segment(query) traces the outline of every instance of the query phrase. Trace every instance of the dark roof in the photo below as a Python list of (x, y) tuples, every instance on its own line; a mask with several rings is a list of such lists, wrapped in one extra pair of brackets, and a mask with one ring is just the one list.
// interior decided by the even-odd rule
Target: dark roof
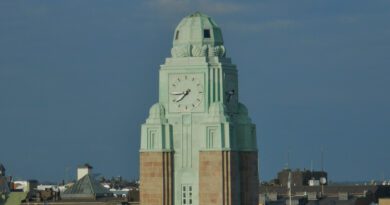
[(110, 191), (104, 187), (91, 176), (93, 175), (87, 174), (79, 180), (62, 194), (62, 198), (66, 199), (87, 198), (95, 198), (107, 196), (111, 195)]

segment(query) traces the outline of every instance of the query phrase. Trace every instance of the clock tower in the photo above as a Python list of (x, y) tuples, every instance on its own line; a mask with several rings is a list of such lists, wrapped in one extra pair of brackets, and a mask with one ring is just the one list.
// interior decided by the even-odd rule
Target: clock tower
[(258, 205), (258, 156), (256, 140), (256, 130), (249, 117), (247, 108), (239, 100), (239, 91), (236, 67), (226, 55), (221, 30), (211, 18), (201, 13), (197, 12), (184, 18), (175, 29), (170, 57), (161, 65), (159, 77), (159, 101), (151, 107), (149, 116), (141, 129), (140, 168), (140, 205)]

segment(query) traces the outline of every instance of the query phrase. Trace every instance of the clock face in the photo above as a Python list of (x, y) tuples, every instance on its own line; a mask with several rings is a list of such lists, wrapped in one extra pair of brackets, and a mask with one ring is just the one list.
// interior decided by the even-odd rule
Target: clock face
[(189, 74), (171, 74), (169, 77), (169, 110), (172, 112), (199, 112), (203, 111), (204, 105), (204, 74)]

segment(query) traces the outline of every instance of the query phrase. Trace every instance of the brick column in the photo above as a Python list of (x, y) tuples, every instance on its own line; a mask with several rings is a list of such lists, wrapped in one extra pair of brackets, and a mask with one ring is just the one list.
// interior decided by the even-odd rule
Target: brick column
[(241, 151), (239, 152), (240, 158), (240, 191), (241, 205), (258, 205), (259, 201), (258, 200), (259, 179), (258, 174), (258, 155), (257, 151)]
[(239, 185), (238, 180), (239, 179), (237, 171), (238, 165), (237, 161), (238, 157), (237, 153), (232, 152), (228, 151), (201, 151), (199, 157), (199, 205), (238, 205), (239, 189), (237, 189)]
[(173, 167), (172, 152), (141, 152), (140, 155), (140, 205), (173, 205)]

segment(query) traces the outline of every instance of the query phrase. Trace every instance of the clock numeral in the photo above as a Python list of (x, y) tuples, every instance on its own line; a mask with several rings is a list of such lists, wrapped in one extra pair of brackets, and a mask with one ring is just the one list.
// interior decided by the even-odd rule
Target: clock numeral
[(192, 103), (192, 107), (195, 107), (194, 103), (193, 105)]
[(186, 81), (187, 80), (187, 76), (185, 76)]
[(192, 80), (193, 81), (196, 79), (193, 77)]
[(172, 84), (173, 87), (176, 87), (176, 84)]

